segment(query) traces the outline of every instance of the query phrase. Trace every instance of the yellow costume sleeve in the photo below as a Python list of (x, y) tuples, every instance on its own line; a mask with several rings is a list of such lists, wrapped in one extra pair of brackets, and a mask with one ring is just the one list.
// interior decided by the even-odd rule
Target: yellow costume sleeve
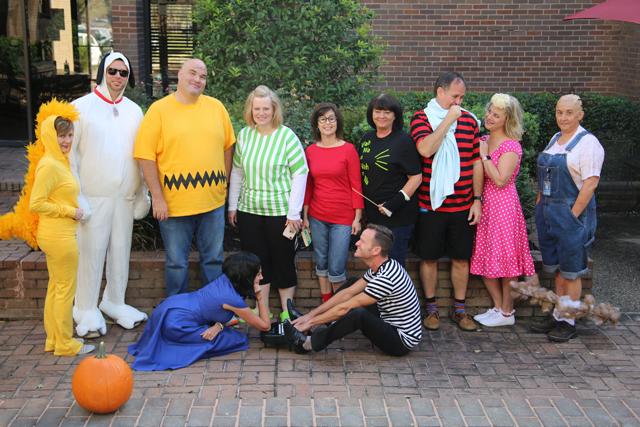
[(161, 117), (158, 109), (152, 105), (147, 112), (142, 121), (138, 130), (134, 147), (134, 157), (138, 160), (143, 159), (157, 162), (157, 153), (162, 151), (163, 148), (161, 139), (162, 125)]
[(65, 183), (60, 181), (60, 174), (55, 166), (45, 161), (41, 161), (36, 170), (35, 178), (30, 200), (29, 208), (33, 212), (50, 217), (63, 217), (72, 218), (75, 216), (76, 208), (60, 203), (54, 203), (48, 199), (54, 190)]

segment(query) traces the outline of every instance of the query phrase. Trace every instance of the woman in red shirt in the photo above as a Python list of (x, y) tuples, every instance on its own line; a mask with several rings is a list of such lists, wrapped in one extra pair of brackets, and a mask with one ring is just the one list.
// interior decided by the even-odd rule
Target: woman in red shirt
[(342, 133), (344, 124), (343, 118), (337, 106), (332, 103), (320, 103), (315, 108), (311, 118), (314, 139), (316, 143), (307, 148), (306, 155), (309, 168), (303, 211), (303, 228), (310, 228), (312, 237), (316, 260), (316, 274), (318, 275), (323, 302), (327, 301), (346, 279), (346, 265), (351, 235), (357, 235), (361, 229), (360, 221), (365, 200), (351, 188), (362, 194), (360, 163), (358, 154), (353, 145), (344, 141)]

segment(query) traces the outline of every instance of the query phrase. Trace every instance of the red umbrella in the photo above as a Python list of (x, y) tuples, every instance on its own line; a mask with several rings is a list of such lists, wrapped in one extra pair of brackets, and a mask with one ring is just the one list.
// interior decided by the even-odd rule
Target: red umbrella
[(605, 19), (632, 22), (640, 25), (640, 0), (609, 0), (602, 3), (567, 17), (563, 20), (582, 19)]

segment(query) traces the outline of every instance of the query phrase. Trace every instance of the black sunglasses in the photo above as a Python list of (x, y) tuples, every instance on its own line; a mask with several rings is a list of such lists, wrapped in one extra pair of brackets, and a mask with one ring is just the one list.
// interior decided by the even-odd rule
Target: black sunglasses
[(108, 67), (107, 72), (109, 75), (114, 76), (117, 74), (115, 73), (119, 73), (121, 77), (125, 78), (128, 76), (129, 72), (130, 71), (125, 70), (121, 70), (113, 68), (109, 68)]

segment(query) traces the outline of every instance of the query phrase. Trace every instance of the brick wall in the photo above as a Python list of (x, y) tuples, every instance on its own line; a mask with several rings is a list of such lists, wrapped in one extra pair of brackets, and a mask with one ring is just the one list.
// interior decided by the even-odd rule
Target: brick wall
[[(0, 251), (0, 319), (41, 319), (47, 290), (48, 276), (45, 257), (42, 252), (27, 252), (5, 248), (4, 253)], [(126, 299), (127, 303), (149, 314), (166, 296), (164, 273), (165, 261), (164, 252), (133, 252), (130, 259), (130, 271)], [(294, 305), (304, 313), (322, 303), (312, 252), (300, 252), (298, 264), (298, 276), (299, 282), (295, 296)], [(450, 261), (441, 259), (438, 273), (439, 283), (436, 295), (441, 315), (449, 315), (453, 304), (453, 291), (450, 276)], [(467, 293), (467, 308), (474, 314), (479, 311), (484, 311), (491, 306), (491, 299), (479, 276), (471, 276)], [(200, 271), (198, 264), (198, 254), (193, 252), (189, 260), (190, 291), (201, 287)], [(408, 260), (408, 271), (415, 284), (423, 308), (424, 302), (419, 277), (419, 259), (410, 256)], [(550, 289), (554, 289), (554, 280), (552, 275), (541, 272), (542, 266), (539, 252), (533, 251), (533, 255), (542, 286)], [(362, 261), (350, 257), (347, 267), (348, 277), (361, 277), (367, 269)], [(541, 315), (540, 308), (531, 306), (528, 302), (516, 303), (517, 316), (526, 316)], [(270, 306), (274, 313), (278, 313), (280, 305), (277, 290), (272, 289), (270, 296)], [(583, 295), (591, 293), (593, 273), (583, 278)], [(588, 266), (593, 272), (593, 262)]]
[(412, 90), (432, 90), (436, 78), (445, 71), (454, 70), (462, 73), (468, 81), (471, 90), (490, 92), (502, 91), (533, 92), (558, 89), (567, 90), (572, 84), (578, 84), (578, 90), (591, 91), (607, 94), (623, 94), (640, 101), (640, 93), (638, 80), (640, 31), (640, 25), (615, 21), (593, 20), (562, 21), (563, 18), (601, 2), (601, 0), (569, 0), (562, 2), (551, 0), (527, 0), (516, 2), (507, 0), (361, 0), (364, 4), (379, 15), (373, 22), (373, 31), (391, 46), (385, 57), (389, 63), (382, 69), (388, 80), (379, 85), (379, 89)]
[(640, 73), (638, 70), (640, 67), (640, 25), (631, 23), (623, 22), (621, 24), (620, 45), (616, 56), (617, 62), (614, 70), (617, 75), (617, 83), (616, 92), (627, 94), (631, 99), (640, 100)]
[(139, 76), (144, 76), (146, 59), (144, 53), (144, 43), (143, 2), (139, 1), (134, 2), (125, 0), (112, 0), (112, 20), (114, 51), (121, 52), (131, 61), (137, 83), (146, 79)]

